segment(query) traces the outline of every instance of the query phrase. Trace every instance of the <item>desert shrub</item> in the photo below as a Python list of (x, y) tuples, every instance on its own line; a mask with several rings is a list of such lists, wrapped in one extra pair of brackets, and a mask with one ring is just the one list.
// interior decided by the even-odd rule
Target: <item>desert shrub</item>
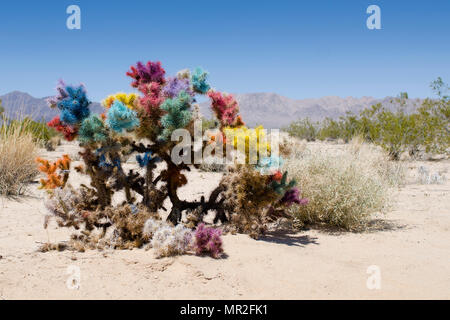
[(308, 141), (315, 141), (317, 137), (319, 129), (319, 125), (317, 122), (313, 122), (308, 118), (304, 119), (302, 119), (294, 122), (289, 125), (288, 127), (282, 129), (285, 131), (289, 133), (290, 135), (300, 139), (304, 139)]
[(406, 114), (401, 108), (395, 112), (387, 110), (379, 104), (371, 108), (369, 117), (365, 117), (364, 112), (360, 121), (365, 124), (362, 134), (365, 138), (367, 140), (380, 145), (384, 149), (385, 149), (393, 160), (398, 160), (403, 152), (407, 151), (409, 146), (415, 143), (415, 140), (418, 133), (418, 128), (415, 122), (415, 116)]
[(31, 133), (18, 127), (13, 130), (5, 124), (0, 127), (0, 195), (17, 195), (22, 194), (29, 183), (34, 180), (38, 173), (34, 160), (37, 155), (38, 150), (34, 139)]
[[(395, 98), (398, 108), (394, 111), (387, 110), (380, 105), (374, 106), (370, 109), (361, 112), (360, 121), (365, 130), (362, 132), (366, 140), (379, 145), (387, 151), (393, 160), (398, 160), (403, 152), (408, 152), (411, 157), (419, 157), (421, 153), (425, 152), (438, 153), (445, 153), (450, 146), (450, 137), (449, 133), (450, 125), (450, 102), (446, 96), (439, 96), (438, 99), (425, 99), (420, 107), (413, 113), (406, 113), (404, 109), (405, 101), (407, 98), (407, 93), (402, 93), (399, 98)], [(441, 89), (436, 89), (441, 95)]]
[(392, 167), (387, 155), (381, 150), (373, 146), (362, 144), (351, 145), (343, 151), (332, 154), (324, 149), (313, 153), (308, 149), (287, 159), (285, 167), (297, 181), (304, 195), (309, 201), (306, 206), (292, 205), (288, 212), (295, 217), (302, 224), (314, 224), (340, 228), (346, 230), (360, 230), (364, 228), (365, 224), (372, 213), (385, 209), (389, 203), (390, 188), (402, 181), (402, 169), (396, 165)]
[(441, 78), (439, 78), (432, 82), (431, 86), (437, 95), (439, 99), (426, 99), (418, 110), (418, 119), (419, 125), (417, 137), (417, 144), (424, 146), (426, 152), (439, 153), (444, 153), (449, 151), (450, 145), (450, 98), (445, 94), (448, 90), (448, 86), (444, 84)]
[(318, 128), (317, 138), (321, 140), (326, 140), (330, 139), (332, 140), (343, 139), (344, 137), (344, 131), (342, 127), (342, 123), (341, 122), (327, 117), (327, 118), (324, 119), (320, 125), (319, 130)]

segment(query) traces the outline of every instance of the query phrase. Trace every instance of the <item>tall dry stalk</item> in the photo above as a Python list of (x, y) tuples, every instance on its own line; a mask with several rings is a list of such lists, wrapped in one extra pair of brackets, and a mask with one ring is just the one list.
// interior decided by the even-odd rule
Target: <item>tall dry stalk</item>
[(8, 124), (7, 118), (3, 116), (0, 122), (0, 195), (6, 196), (23, 194), (27, 186), (38, 174), (37, 167), (35, 162), (38, 152), (37, 143), (33, 137), (32, 133), (24, 126), (27, 126), (27, 121), (21, 121), (16, 125), (12, 127)]

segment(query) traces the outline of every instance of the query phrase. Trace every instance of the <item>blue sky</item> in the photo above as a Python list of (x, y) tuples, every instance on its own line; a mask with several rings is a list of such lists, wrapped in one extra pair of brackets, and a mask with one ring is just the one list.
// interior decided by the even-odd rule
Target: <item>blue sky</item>
[[(366, 96), (382, 97), (407, 91), (412, 98), (430, 96), (429, 82), (439, 76), (450, 83), (450, 0), (420, 1), (336, 1), (263, 1), (208, 0), (172, 1), (114, 1), (94, 0), (18, 1), (0, 3), (0, 95), (15, 90), (25, 91), (37, 97), (52, 95), (58, 78), (62, 78), (70, 83), (86, 83), (91, 100), (98, 101), (108, 94), (120, 91), (132, 91), (125, 73), (135, 61), (160, 60), (169, 75), (180, 69), (201, 66), (210, 72), (210, 81), (214, 88), (229, 92), (275, 92), (294, 99), (319, 97), (328, 95), (361, 97)], [(66, 25), (66, 9), (71, 3), (81, 7), (82, 30), (67, 30)], [(381, 30), (369, 30), (366, 26), (366, 7), (376, 3), (381, 9)]]

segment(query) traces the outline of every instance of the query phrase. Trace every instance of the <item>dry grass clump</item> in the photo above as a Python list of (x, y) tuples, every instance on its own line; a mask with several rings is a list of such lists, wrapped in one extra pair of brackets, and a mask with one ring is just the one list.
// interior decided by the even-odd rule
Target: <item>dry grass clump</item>
[(377, 147), (365, 144), (358, 140), (354, 140), (351, 144), (343, 149), (330, 151), (322, 147), (313, 151), (309, 148), (299, 152), (295, 152), (286, 161), (285, 168), (296, 179), (304, 197), (310, 200), (306, 206), (292, 206), (289, 211), (298, 221), (301, 225), (310, 224), (341, 228), (346, 230), (357, 231), (363, 230), (371, 214), (375, 212), (383, 212), (388, 206), (390, 202), (390, 189), (402, 183), (404, 174), (401, 164), (390, 162), (387, 154)]
[(23, 193), (28, 183), (32, 181), (38, 174), (38, 171), (34, 160), (37, 156), (38, 150), (33, 135), (22, 128), (16, 128), (12, 130), (7, 125), (0, 125), (0, 195), (19, 195)]
[(361, 136), (357, 136), (352, 139), (347, 147), (348, 151), (352, 153), (361, 162), (365, 162), (370, 163), (370, 165), (380, 176), (384, 180), (392, 187), (397, 187), (404, 184), (406, 176), (406, 169), (403, 163), (392, 161), (388, 153), (379, 146), (371, 144), (365, 143), (363, 138)]

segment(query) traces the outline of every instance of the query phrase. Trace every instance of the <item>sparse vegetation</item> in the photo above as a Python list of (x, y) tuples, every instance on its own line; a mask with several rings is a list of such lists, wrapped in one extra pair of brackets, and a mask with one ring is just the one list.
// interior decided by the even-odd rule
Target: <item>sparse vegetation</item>
[(31, 118), (27, 116), (23, 117), (19, 117), (19, 119), (13, 119), (12, 117), (8, 117), (5, 113), (0, 112), (0, 124), (3, 131), (19, 131), (19, 133), (28, 133), (32, 136), (34, 141), (40, 144), (44, 145), (54, 137), (57, 136), (57, 132), (52, 128), (48, 127), (44, 121), (35, 121)]
[(302, 119), (294, 122), (289, 125), (285, 130), (287, 132), (291, 135), (301, 139), (304, 139), (308, 141), (315, 141), (318, 136), (319, 128), (319, 123), (315, 122), (313, 122), (308, 118), (304, 119)]
[(402, 92), (392, 101), (397, 105), (397, 109), (393, 111), (387, 109), (380, 104), (364, 109), (357, 115), (349, 113), (337, 120), (327, 118), (320, 123), (313, 123), (308, 119), (298, 120), (285, 129), (290, 135), (310, 141), (317, 139), (323, 140), (334, 139), (341, 139), (348, 143), (354, 136), (362, 136), (364, 140), (378, 145), (387, 151), (391, 159), (399, 160), (402, 153), (406, 152), (413, 158), (419, 157), (424, 153), (430, 153), (437, 154), (448, 153), (450, 145), (450, 100), (446, 93), (449, 87), (439, 78), (431, 83), (431, 87), (437, 95), (436, 99), (425, 99), (420, 107), (413, 113), (406, 113), (405, 107), (408, 96), (407, 92)]
[(345, 151), (334, 154), (321, 150), (313, 152), (307, 148), (290, 156), (286, 161), (285, 169), (289, 171), (298, 182), (303, 194), (309, 201), (306, 206), (293, 205), (288, 209), (290, 214), (297, 218), (301, 225), (324, 225), (328, 227), (335, 227), (345, 230), (357, 231), (364, 229), (371, 214), (375, 212), (381, 212), (388, 207), (389, 203), (390, 188), (402, 183), (404, 175), (401, 164), (389, 161), (388, 155), (378, 147), (353, 140), (345, 149)]

